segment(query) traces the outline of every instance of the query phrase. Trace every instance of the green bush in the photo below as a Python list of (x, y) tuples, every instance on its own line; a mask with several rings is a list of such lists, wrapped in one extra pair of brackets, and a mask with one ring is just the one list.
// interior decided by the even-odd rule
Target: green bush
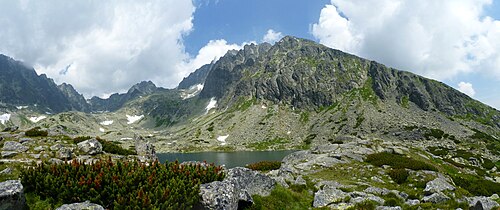
[(389, 175), (392, 179), (394, 181), (398, 184), (400, 184), (404, 183), (407, 179), (409, 175), (409, 172), (405, 169), (393, 169), (389, 171)]
[(279, 169), (281, 166), (281, 161), (261, 161), (259, 162), (258, 162), (246, 165), (246, 168), (259, 171), (267, 171)]
[(465, 189), (470, 193), (474, 195), (477, 195), (490, 196), (493, 194), (500, 194), (500, 183), (498, 183), (488, 180), (482, 178), (477, 176), (467, 175), (460, 176), (455, 174), (452, 178), (455, 184)]
[(26, 131), (25, 134), (26, 136), (31, 137), (43, 137), (48, 136), (48, 132), (43, 130), (40, 130), (40, 127), (35, 127), (31, 129)]
[(424, 135), (425, 138), (429, 139), (431, 136), (437, 139), (439, 139), (443, 138), (445, 134), (444, 131), (443, 131), (439, 129), (428, 129)]
[(365, 201), (358, 203), (355, 204), (354, 207), (350, 207), (346, 209), (348, 210), (375, 210), (378, 205), (379, 204), (374, 201), (370, 200), (365, 200)]
[(420, 170), (426, 170), (437, 171), (437, 168), (425, 162), (417, 160), (401, 155), (384, 152), (380, 153), (376, 153), (367, 155), (366, 162), (376, 166), (380, 167), (384, 165), (388, 165), (395, 169), (402, 169), (407, 168), (405, 169)]
[(131, 150), (125, 149), (113, 142), (107, 141), (98, 137), (95, 138), (101, 143), (103, 151), (109, 153), (121, 155), (136, 155), (136, 152)]
[(56, 203), (69, 203), (82, 202), (88, 200), (93, 203), (97, 203), (108, 209), (191, 209), (199, 200), (199, 184), (222, 180), (224, 176), (222, 168), (213, 165), (203, 166), (201, 164), (181, 165), (177, 162), (169, 162), (162, 164), (156, 161), (145, 164), (134, 161), (130, 162), (113, 162), (109, 159), (99, 161), (91, 165), (87, 165), (77, 161), (61, 164), (48, 164), (44, 163), (33, 168), (27, 168), (22, 171), (20, 177), (26, 192), (32, 192), (41, 199)]
[(400, 202), (399, 201), (398, 199), (392, 198), (388, 198), (386, 201), (385, 199), (384, 206), (398, 206)]
[(448, 154), (448, 150), (446, 148), (438, 147), (429, 147), (427, 148), (431, 154), (438, 156), (444, 156)]
[(296, 192), (289, 189), (284, 188), (278, 184), (269, 196), (264, 197), (257, 195), (253, 196), (254, 201), (253, 205), (246, 209), (254, 209), (258, 210), (263, 209), (310, 209), (312, 205), (313, 200), (313, 196), (309, 194), (308, 190), (304, 190), (301, 192)]
[(75, 144), (77, 144), (86, 140), (88, 140), (92, 138), (93, 137), (87, 136), (80, 136), (73, 138), (74, 145)]

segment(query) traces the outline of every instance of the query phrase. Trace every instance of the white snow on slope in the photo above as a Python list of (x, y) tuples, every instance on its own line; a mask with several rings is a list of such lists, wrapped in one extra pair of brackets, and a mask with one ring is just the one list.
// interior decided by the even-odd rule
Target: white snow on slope
[(101, 125), (109, 125), (113, 124), (114, 121), (112, 120), (108, 120), (100, 122)]
[(1, 124), (5, 124), (5, 122), (10, 120), (11, 114), (5, 113), (7, 114), (4, 114), (0, 115), (0, 122)]
[(127, 124), (131, 124), (136, 122), (144, 117), (144, 115), (136, 116), (138, 115), (129, 116), (131, 115), (126, 115), (128, 121)]
[(19, 110), (28, 108), (28, 106), (17, 106), (15, 107)]
[(35, 117), (30, 117), (29, 120), (35, 123), (39, 122), (39, 121), (44, 119), (48, 117), (41, 115), (43, 116)]
[(208, 112), (208, 111), (216, 107), (217, 106), (217, 102), (214, 97), (212, 97), (209, 102), (206, 108), (205, 107), (207, 114)]
[(226, 136), (219, 136), (218, 135), (217, 140), (221, 142), (220, 146), (221, 145), (225, 145), (226, 144), (226, 140), (229, 135), (224, 135)]
[(199, 94), (203, 88), (205, 86), (202, 84), (197, 84), (190, 87), (190, 88), (186, 90), (182, 93), (181, 92), (181, 97), (183, 100), (191, 98)]
[(103, 128), (99, 128), (99, 131), (104, 132), (105, 132), (105, 129)]

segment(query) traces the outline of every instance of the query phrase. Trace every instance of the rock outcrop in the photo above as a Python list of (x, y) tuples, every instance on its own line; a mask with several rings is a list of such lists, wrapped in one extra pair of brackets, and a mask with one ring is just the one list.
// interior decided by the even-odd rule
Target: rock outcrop
[(17, 210), (21, 210), (25, 208), (26, 206), (26, 202), (23, 190), (23, 186), (19, 180), (7, 180), (9, 181), (1, 182), (0, 185), (0, 209)]
[(94, 155), (102, 153), (102, 146), (100, 142), (94, 138), (95, 139), (92, 139), (86, 140), (77, 144), (79, 150), (85, 154), (90, 155)]
[(104, 208), (100, 205), (92, 203), (88, 202), (90, 201), (84, 201), (86, 202), (79, 203), (65, 204), (56, 209), (57, 210), (104, 210)]

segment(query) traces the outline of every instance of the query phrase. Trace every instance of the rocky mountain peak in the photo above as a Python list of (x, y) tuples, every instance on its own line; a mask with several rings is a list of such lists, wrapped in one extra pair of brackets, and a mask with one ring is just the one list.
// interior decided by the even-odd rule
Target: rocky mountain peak
[(151, 81), (143, 81), (134, 85), (129, 89), (127, 93), (133, 93), (134, 91), (138, 91), (143, 94), (148, 94), (152, 93), (157, 90), (157, 86)]

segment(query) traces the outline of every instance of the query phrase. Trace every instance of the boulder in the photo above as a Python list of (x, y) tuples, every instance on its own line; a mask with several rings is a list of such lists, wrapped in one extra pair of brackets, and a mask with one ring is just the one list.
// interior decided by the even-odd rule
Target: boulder
[(72, 148), (62, 147), (64, 148), (60, 148), (58, 152), (56, 153), (56, 157), (60, 159), (64, 159), (68, 160), (72, 158), (73, 156), (73, 150)]
[(51, 146), (50, 147), (51, 152), (52, 151), (56, 151), (62, 148), (64, 146), (60, 144), (55, 144)]
[(155, 149), (153, 144), (145, 140), (144, 139), (143, 137), (136, 135), (134, 136), (135, 142), (135, 148), (136, 152), (139, 157), (140, 160), (151, 161), (157, 160), (158, 159), (156, 155)]
[(299, 175), (295, 181), (294, 184), (297, 185), (305, 185), (307, 184), (306, 180), (303, 179), (302, 175)]
[(90, 155), (94, 155), (102, 153), (102, 146), (100, 142), (94, 138), (92, 139), (86, 140), (77, 144), (78, 150), (80, 150), (82, 153)]
[(0, 153), (3, 158), (8, 157), (12, 157), (18, 154), (18, 152), (14, 151), (3, 151)]
[(26, 206), (25, 197), (23, 191), (23, 187), (20, 181), (18, 180), (7, 180), (9, 181), (1, 182), (0, 185), (0, 209), (19, 210), (24, 209)]
[(30, 142), (34, 139), (30, 138), (21, 138), (20, 140), (19, 138), (19, 143), (21, 143), (21, 144), (26, 142)]
[(471, 197), (467, 198), (467, 200), (469, 204), (471, 210), (490, 210), (500, 206), (497, 202), (488, 197), (482, 196), (477, 196), (475, 197)]
[(8, 151), (24, 152), (27, 151), (29, 148), (26, 146), (25, 146), (18, 142), (10, 141), (6, 141), (5, 143), (4, 141), (3, 149), (1, 150)]
[(276, 185), (276, 181), (270, 177), (260, 173), (247, 168), (241, 167), (237, 167), (228, 170), (225, 180), (233, 183), (237, 186), (239, 190), (243, 191), (247, 191), (250, 195), (254, 195), (267, 196), (269, 195)]
[(404, 203), (410, 206), (412, 206), (420, 204), (420, 201), (417, 199), (410, 199), (408, 200)]
[[(369, 193), (376, 195), (386, 195), (390, 193), (391, 191), (385, 188), (369, 187), (365, 189), (364, 192)], [(396, 194), (397, 196), (397, 193)]]
[(349, 195), (342, 191), (331, 186), (327, 185), (321, 190), (317, 191), (314, 195), (313, 207), (317, 208), (324, 207), (332, 203), (337, 203), (342, 201)]
[(377, 209), (375, 210), (401, 210), (403, 209), (399, 206), (379, 206), (375, 208)]
[(442, 193), (443, 192), (438, 192), (431, 195), (427, 196), (426, 196), (422, 198), (422, 202), (427, 203), (434, 203), (436, 204), (448, 201), (450, 198)]
[(238, 188), (236, 188), (234, 183), (223, 181), (216, 181), (210, 183), (202, 184), (200, 187), (200, 196), (201, 196), (199, 209), (212, 209), (216, 210), (237, 209), (238, 207), (238, 201), (240, 196), (238, 192)]
[(434, 193), (441, 192), (447, 190), (453, 191), (455, 188), (454, 186), (450, 184), (446, 178), (440, 176), (433, 180), (428, 182), (426, 185), (426, 189), (425, 187), (424, 192), (426, 195), (430, 195)]
[(92, 203), (88, 202), (90, 201), (84, 201), (86, 202), (79, 203), (65, 204), (56, 209), (57, 210), (104, 210), (104, 208), (100, 205)]

